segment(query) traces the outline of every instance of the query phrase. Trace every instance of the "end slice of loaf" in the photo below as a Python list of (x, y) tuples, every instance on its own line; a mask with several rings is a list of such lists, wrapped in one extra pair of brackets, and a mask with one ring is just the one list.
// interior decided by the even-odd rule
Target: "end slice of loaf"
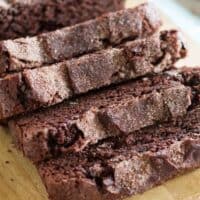
[(102, 15), (102, 14), (119, 10), (124, 8), (125, 0), (75, 0), (71, 1), (67, 0), (62, 1), (58, 0), (2, 0), (0, 3), (0, 22), (1, 26), (0, 33), (0, 40), (11, 39), (35, 35), (43, 32), (55, 30), (55, 29), (76, 24), (85, 21), (89, 20)]

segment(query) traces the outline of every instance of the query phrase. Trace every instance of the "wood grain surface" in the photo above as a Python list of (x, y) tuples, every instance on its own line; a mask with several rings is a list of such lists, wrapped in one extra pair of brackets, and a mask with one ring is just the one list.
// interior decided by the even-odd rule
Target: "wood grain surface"
[[(18, 152), (16, 150), (13, 146), (10, 135), (5, 128), (0, 128), (0, 200), (48, 200), (46, 192), (44, 187), (40, 179), (34, 166)], [(170, 181), (163, 185), (155, 188), (145, 193), (145, 194), (129, 198), (129, 200), (200, 200), (200, 170), (197, 170), (186, 175), (182, 176)], [(199, 59), (200, 46), (187, 37), (187, 34), (183, 31), (190, 50), (188, 58), (181, 62), (177, 65), (189, 65), (194, 66), (200, 64)], [(178, 28), (163, 15), (163, 19), (165, 22), (164, 28)], [(127, 0), (127, 7), (133, 6), (144, 1)]]

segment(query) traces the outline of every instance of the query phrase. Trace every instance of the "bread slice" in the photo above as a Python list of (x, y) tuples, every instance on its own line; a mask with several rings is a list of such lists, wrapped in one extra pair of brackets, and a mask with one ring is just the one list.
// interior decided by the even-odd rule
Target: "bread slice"
[(125, 0), (75, 0), (71, 1), (67, 0), (63, 1), (59, 0), (0, 0), (0, 22), (1, 26), (0, 33), (0, 40), (11, 39), (15, 38), (35, 35), (39, 33), (54, 30), (61, 27), (73, 25), (99, 16), (105, 13), (115, 11), (124, 8)]
[(115, 48), (111, 48), (94, 53), (82, 56), (82, 57), (66, 61), (53, 65), (40, 68), (25, 70), (25, 71), (5, 76), (0, 79), (0, 119), (4, 119), (42, 107), (47, 107), (62, 102), (62, 101), (87, 92), (96, 89), (150, 74), (153, 73), (157, 73), (167, 69), (178, 60), (186, 55), (186, 51), (177, 31), (171, 31), (165, 31), (145, 39), (139, 39), (132, 42), (129, 42)]
[(151, 76), (124, 84), (88, 94), (73, 100), (65, 102), (59, 105), (11, 120), (9, 126), (11, 132), (19, 149), (29, 158), (34, 162), (42, 160), (68, 152), (81, 151), (90, 144), (95, 144), (102, 140), (112, 136), (119, 136), (126, 135), (142, 128), (178, 117), (184, 115), (193, 100), (192, 93), (195, 93), (192, 87), (186, 86), (169, 75), (164, 74)]
[(125, 40), (139, 38), (151, 35), (157, 31), (161, 24), (160, 18), (157, 14), (156, 9), (151, 4), (147, 3), (134, 8), (120, 11), (108, 14), (96, 19), (70, 27), (65, 28), (33, 37), (22, 38), (14, 40), (9, 40), (0, 42), (0, 73), (19, 71), (23, 69), (40, 67), (46, 64), (51, 64), (88, 53), (103, 49), (109, 46), (113, 46), (120, 43)]
[(41, 163), (38, 166), (39, 172), (47, 189), (49, 195), (49, 199), (54, 200), (95, 200), (121, 200), (136, 194), (141, 193), (174, 177), (180, 175), (196, 168), (200, 166), (200, 104), (190, 109), (185, 117), (173, 122), (156, 125), (137, 131), (132, 134), (117, 138), (111, 138), (103, 141), (96, 145), (89, 147), (83, 151), (78, 153), (69, 153), (64, 156)]

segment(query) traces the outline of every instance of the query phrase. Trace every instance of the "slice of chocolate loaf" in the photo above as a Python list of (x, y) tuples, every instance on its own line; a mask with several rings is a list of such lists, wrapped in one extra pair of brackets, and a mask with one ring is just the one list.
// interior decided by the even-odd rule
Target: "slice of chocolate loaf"
[(9, 122), (10, 131), (15, 139), (15, 142), (19, 149), (23, 151), (23, 154), (35, 162), (71, 151), (80, 151), (85, 148), (88, 144), (94, 144), (108, 137), (125, 135), (141, 128), (184, 115), (191, 103), (192, 95), (191, 88), (184, 85), (178, 81), (174, 81), (169, 75), (155, 75), (147, 78), (108, 88), (101, 91), (94, 92), (78, 98), (44, 110), (20, 117)]
[(58, 28), (72, 25), (100, 16), (105, 13), (115, 11), (124, 8), (125, 0), (73, 0), (12, 0), (0, 0), (0, 23), (1, 27), (0, 32), (0, 40), (11, 39), (19, 37), (24, 37), (30, 35), (30, 36), (35, 35), (39, 33), (57, 29)]
[(46, 64), (50, 64), (62, 61), (67, 59), (98, 50), (103, 49), (109, 46), (113, 46), (120, 43), (125, 40), (139, 38), (151, 35), (157, 31), (161, 24), (160, 18), (157, 14), (156, 9), (150, 4), (146, 3), (134, 8), (120, 11), (108, 14), (96, 19), (70, 27), (65, 28), (48, 33), (29, 38), (22, 38), (14, 40), (9, 40), (0, 42), (0, 73), (19, 71), (26, 68), (33, 68), (40, 67)]
[(119, 138), (111, 138), (103, 141), (97, 145), (91, 146), (79, 153), (67, 154), (59, 158), (38, 164), (39, 172), (47, 189), (50, 200), (95, 200), (121, 200), (136, 194), (141, 193), (174, 177), (183, 174), (200, 166), (200, 106), (192, 107), (184, 118), (168, 123), (152, 126)]
[(135, 40), (135, 41), (126, 43), (118, 47), (100, 51), (100, 52), (82, 56), (82, 57), (45, 67), (27, 70), (0, 78), (0, 119), (4, 119), (42, 107), (47, 107), (62, 102), (62, 101), (86, 92), (113, 84), (125, 81), (149, 74), (160, 72), (169, 68), (174, 63), (186, 55), (186, 51), (177, 31), (171, 31), (165, 31), (148, 38)]

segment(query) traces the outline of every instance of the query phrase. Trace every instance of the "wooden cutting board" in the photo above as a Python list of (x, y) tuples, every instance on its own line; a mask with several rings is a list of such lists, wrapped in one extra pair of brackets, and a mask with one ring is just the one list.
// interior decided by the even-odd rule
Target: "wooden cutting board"
[[(40, 179), (34, 166), (18, 152), (17, 152), (13, 146), (10, 135), (6, 129), (0, 127), (0, 200), (48, 200), (47, 195)], [(170, 181), (163, 185), (155, 188), (145, 193), (145, 194), (129, 198), (129, 200), (200, 200), (200, 169), (183, 176)], [(199, 58), (198, 58), (200, 50), (200, 46), (194, 42), (184, 33), (190, 52), (189, 57), (183, 61), (180, 62), (179, 65), (190, 65), (192, 66), (200, 64)], [(164, 16), (163, 17), (165, 24), (164, 28), (169, 28), (173, 27), (178, 28), (175, 26)], [(144, 1), (127, 0), (127, 6), (132, 6)]]

